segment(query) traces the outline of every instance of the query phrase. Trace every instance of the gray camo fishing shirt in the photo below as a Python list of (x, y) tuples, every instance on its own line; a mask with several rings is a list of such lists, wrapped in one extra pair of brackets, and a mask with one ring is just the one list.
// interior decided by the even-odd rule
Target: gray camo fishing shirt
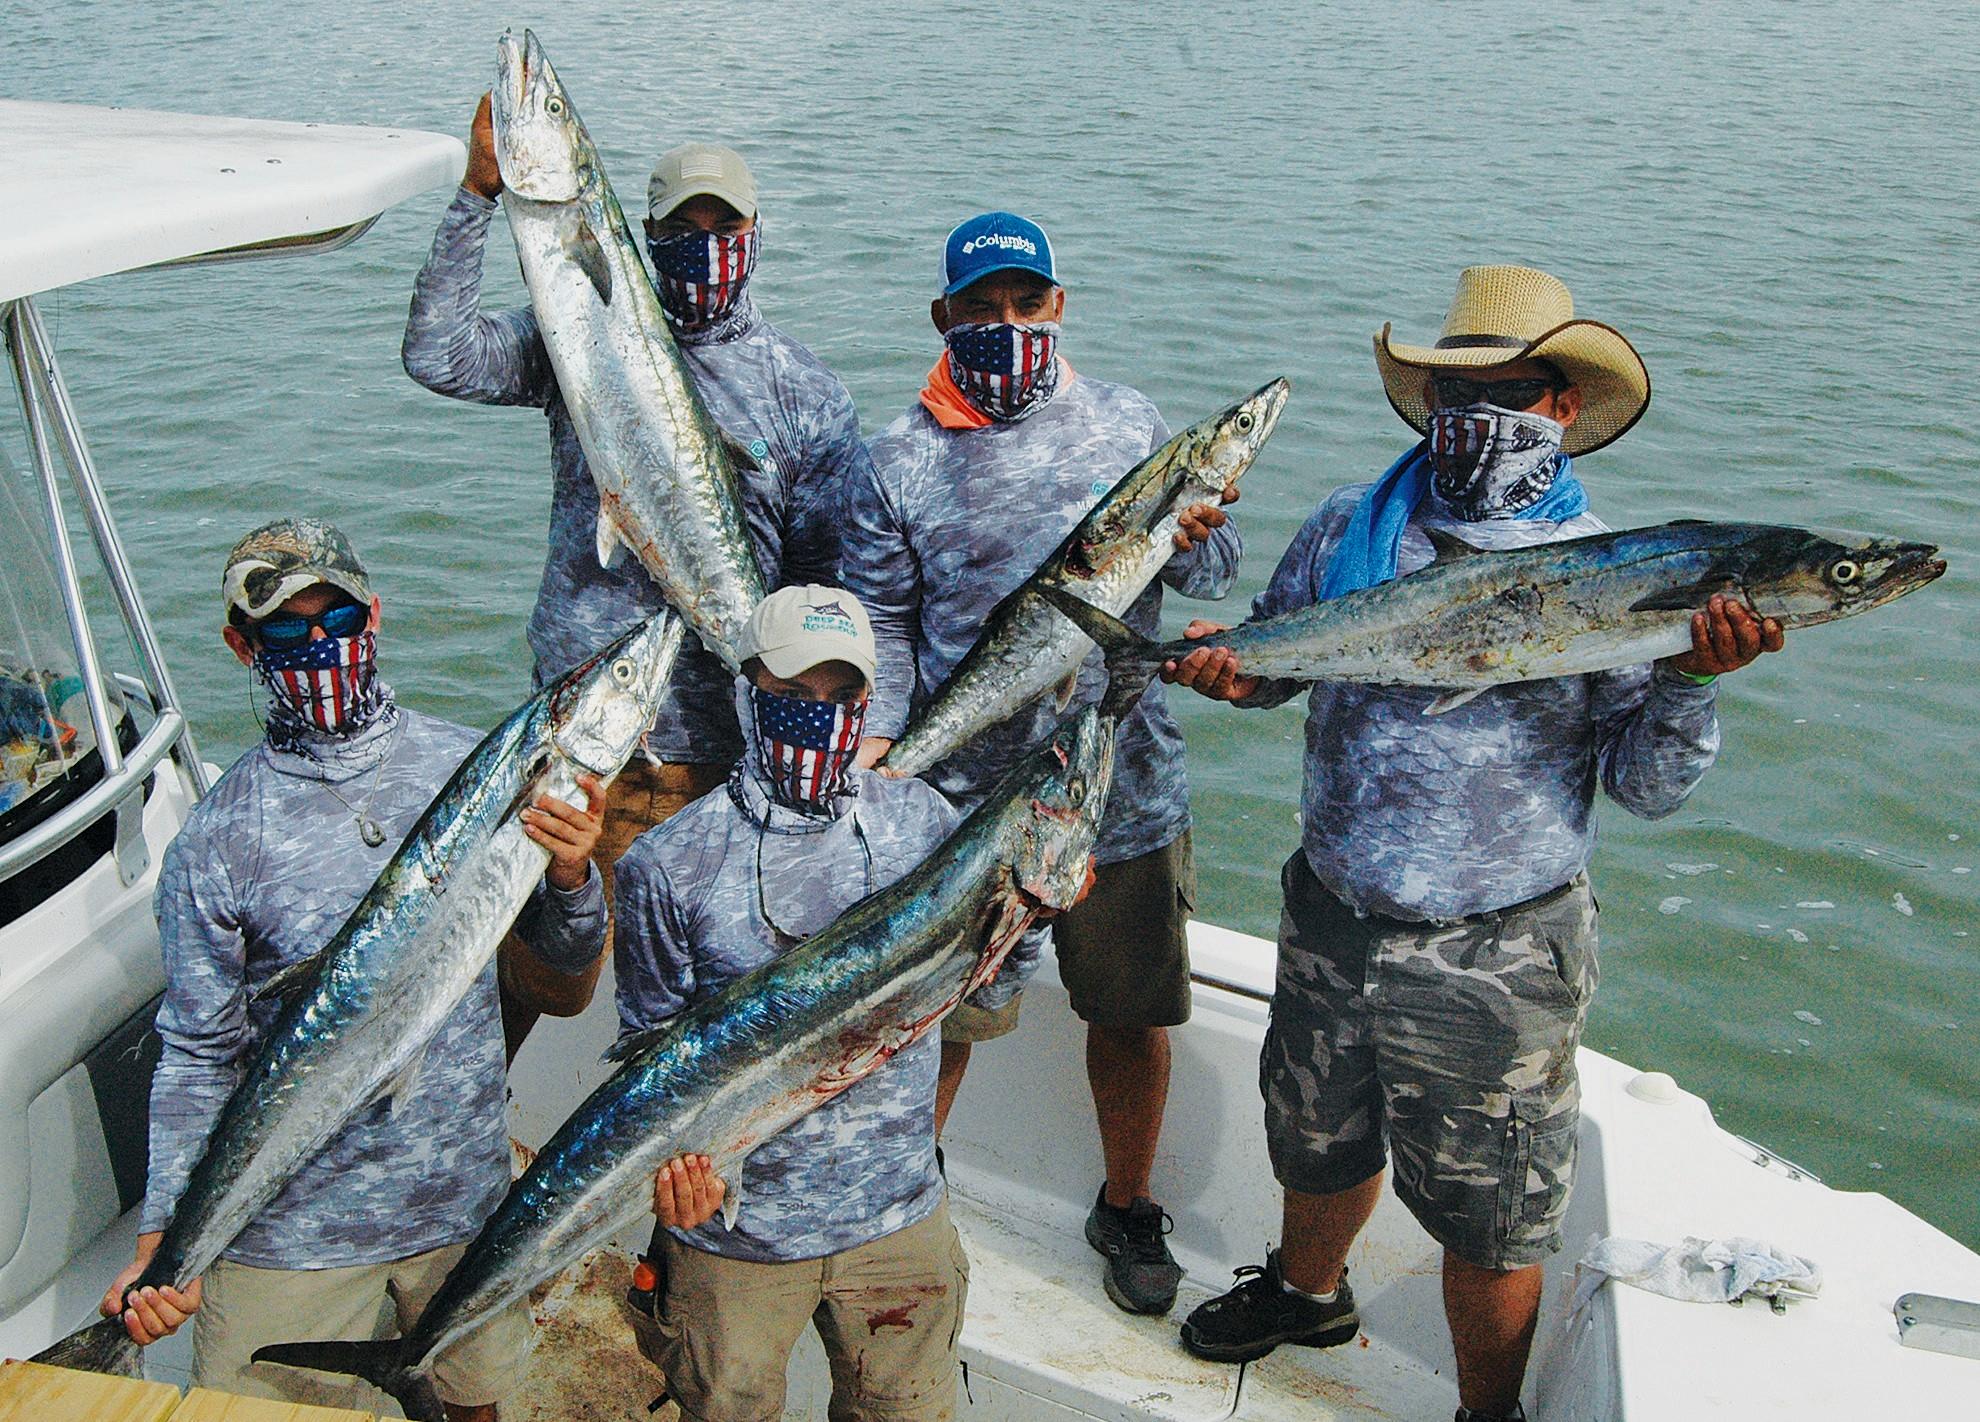
[[(835, 801), (831, 818), (810, 818), (771, 803), (750, 755), (726, 791), (717, 789), (638, 838), (615, 867), (614, 966), (622, 1037), (657, 1026), (826, 927), (852, 904), (909, 873), (959, 825), (964, 815), (922, 780), (856, 771), (856, 792)], [(682, 1242), (710, 1253), (759, 1262), (794, 1261), (839, 1253), (918, 1223), (939, 1204), (944, 1187), (935, 1163), (934, 1107), (940, 1034), (932, 1030), (866, 1078), (757, 1147), (744, 1163), (737, 1227), (728, 1230), (720, 1215), (693, 1231), (673, 1231)], [(1046, 931), (1034, 929), (1012, 950), (996, 979), (973, 993), (970, 1002), (990, 1009), (1007, 1003), (1036, 968)]]
[[(1530, 681), (1494, 688), (1439, 716), (1421, 713), (1440, 694), (1432, 689), (1323, 681), (1312, 684), (1306, 723), (1302, 818), (1304, 854), (1321, 884), (1358, 911), (1411, 921), (1447, 921), (1507, 907), (1559, 887), (1586, 867), (1596, 838), (1593, 805), (1596, 785), (1633, 814), (1654, 819), (1675, 811), (1714, 761), (1720, 742), (1713, 685), (1696, 685), (1666, 670), (1640, 665), (1612, 671)], [(1336, 490), (1301, 528), (1253, 606), (1253, 617), (1274, 616), (1315, 604), (1328, 560), (1367, 486)], [(1608, 526), (1588, 513), (1565, 521), (1499, 519), (1465, 523), (1440, 508), (1433, 493), (1405, 530), (1398, 561), (1398, 576), (1426, 567), (1435, 557), (1424, 523), (1482, 548), (1506, 549), (1604, 533)], [(1269, 681), (1242, 705), (1277, 705), (1301, 689), (1298, 681)]]
[[(243, 755), (197, 806), (164, 855), (154, 898), (167, 984), (156, 1022), (164, 1047), (151, 1089), (149, 1175), (139, 1230), (162, 1231), (226, 1100), (256, 1054), (281, 1004), (249, 998), (277, 970), (322, 948), (364, 896), (428, 804), (481, 737), (471, 730), (410, 710), (392, 707), (365, 729), (344, 737), (310, 734), (304, 755), (262, 744)], [(504, 1046), (493, 961), (424, 1053), (404, 1097), (364, 1106), (224, 1251), (225, 1258), (255, 1267), (296, 1270), (380, 1263), (470, 1239), (501, 1200), (510, 1182)], [(540, 882), (515, 929), (550, 965), (573, 973), (588, 965), (603, 948), (606, 906), (595, 870), (581, 889), (567, 893)], [(349, 809), (325, 788), (326, 781), (380, 824), (386, 837), (377, 848), (364, 845)]]
[[(597, 491), (532, 310), (480, 311), (484, 244), (497, 204), (463, 187), (444, 214), (416, 283), (403, 343), (403, 365), (412, 378), (437, 393), (477, 403), (542, 408), (549, 422), (553, 484), (546, 564), (527, 632), (540, 688), (662, 607), (661, 592), (635, 558), (604, 569), (596, 555)], [(761, 469), (740, 469), (744, 511), (759, 568), (770, 590), (788, 583), (836, 583), (842, 487), (862, 478), (868, 461), (852, 399), (843, 384), (810, 351), (769, 324), (746, 297), (732, 316), (705, 332), (674, 335), (714, 423), (752, 452)], [(725, 667), (690, 635), (646, 743), (661, 761), (721, 764), (741, 749)]]
[[(1078, 376), (1026, 419), (967, 430), (946, 430), (918, 403), (872, 442), (873, 467), (850, 483), (840, 579), (869, 611), (880, 653), (868, 734), (896, 739), (973, 646), (996, 604), (1026, 581), (1118, 479), (1170, 437), (1153, 403), (1131, 387)], [(1103, 865), (1146, 855), (1175, 841), (1190, 825), (1182, 735), (1157, 681), (1119, 727), (1112, 788), (1096, 854)], [(1062, 718), (1100, 700), (1107, 683), (1097, 648), (1082, 667), (1076, 693), (1062, 713), (1049, 693), (928, 772), (928, 778), (958, 804), (974, 805), (1025, 752), (1044, 742)], [(1243, 546), (1234, 523), (1225, 523), (1206, 542), (1174, 555), (1123, 618), (1145, 636), (1157, 633), (1164, 584), (1191, 598), (1221, 599), (1234, 581)]]

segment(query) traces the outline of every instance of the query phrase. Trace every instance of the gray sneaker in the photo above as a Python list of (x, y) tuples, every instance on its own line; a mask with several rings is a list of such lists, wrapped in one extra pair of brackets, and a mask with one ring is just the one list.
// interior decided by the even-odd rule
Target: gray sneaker
[(1139, 1314), (1164, 1315), (1173, 1305), (1184, 1271), (1174, 1260), (1163, 1238), (1174, 1227), (1171, 1218), (1153, 1200), (1140, 1196), (1124, 1209), (1106, 1204), (1104, 1183), (1085, 1224), (1085, 1236), (1093, 1248), (1108, 1258), (1103, 1287), (1111, 1300), (1124, 1311)]
[(1235, 1272), (1239, 1282), (1231, 1290), (1196, 1307), (1181, 1326), (1181, 1343), (1194, 1356), (1221, 1362), (1247, 1362), (1266, 1356), (1282, 1343), (1319, 1347), (1338, 1346), (1355, 1338), (1360, 1324), (1344, 1269), (1333, 1303), (1323, 1303), (1285, 1290), (1277, 1250), (1270, 1250), (1264, 1266), (1242, 1266)]

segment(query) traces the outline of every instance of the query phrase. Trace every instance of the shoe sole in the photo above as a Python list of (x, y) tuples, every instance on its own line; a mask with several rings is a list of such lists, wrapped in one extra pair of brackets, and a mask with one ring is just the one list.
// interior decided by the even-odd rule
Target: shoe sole
[[(1137, 1303), (1121, 1290), (1110, 1266), (1103, 1275), (1103, 1288), (1108, 1298), (1122, 1311), (1139, 1316), (1159, 1316), (1167, 1314), (1174, 1306), (1176, 1294), (1173, 1290), (1164, 1300), (1145, 1304)], [(1085, 1237), (1092, 1248), (1111, 1264), (1113, 1256), (1098, 1236), (1090, 1217), (1085, 1226)]]
[(1193, 1336), (1186, 1322), (1179, 1333), (1182, 1346), (1192, 1355), (1209, 1361), (1243, 1363), (1263, 1358), (1282, 1345), (1328, 1348), (1340, 1346), (1354, 1339), (1360, 1331), (1358, 1315), (1328, 1328), (1303, 1335), (1275, 1339), (1261, 1343), (1226, 1345), (1207, 1344)]

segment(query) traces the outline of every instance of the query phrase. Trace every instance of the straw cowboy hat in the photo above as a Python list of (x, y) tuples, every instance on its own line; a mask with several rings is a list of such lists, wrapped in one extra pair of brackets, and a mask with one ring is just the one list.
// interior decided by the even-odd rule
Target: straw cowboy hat
[(1601, 447), (1621, 436), (1642, 416), (1650, 400), (1650, 381), (1642, 359), (1620, 332), (1600, 322), (1575, 318), (1571, 295), (1561, 280), (1535, 269), (1517, 266), (1475, 266), (1462, 271), (1439, 338), (1432, 348), (1391, 343), (1389, 322), (1374, 339), (1376, 361), (1391, 405), (1418, 433), (1427, 433), (1430, 413), (1423, 389), (1434, 372), (1475, 370), (1538, 358), (1554, 364), (1581, 392), (1584, 405), (1562, 441), (1565, 452), (1576, 456)]

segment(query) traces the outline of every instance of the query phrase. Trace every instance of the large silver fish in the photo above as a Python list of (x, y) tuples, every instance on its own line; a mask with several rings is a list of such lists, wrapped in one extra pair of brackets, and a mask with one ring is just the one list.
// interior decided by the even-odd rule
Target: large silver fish
[(1085, 712), (1011, 772), (994, 794), (912, 873), (854, 906), (820, 934), (653, 1031), (625, 1043), (629, 1058), (566, 1122), (515, 1185), (406, 1338), (368, 1342), (291, 1343), (258, 1349), (255, 1359), (357, 1374), (397, 1396), (411, 1418), (441, 1417), (424, 1372), (437, 1352), (649, 1211), (659, 1165), (684, 1151), (706, 1154), (731, 1185), (724, 1205), (734, 1211), (740, 1164), (755, 1146), (864, 1077), (930, 1029), (966, 994), (990, 979), (1041, 905), (1070, 906), (1082, 885), (1111, 778), (1114, 724), (1096, 708)]
[(667, 325), (634, 238), (586, 129), (533, 32), (501, 36), (491, 108), (503, 203), (542, 336), (599, 494), (598, 557), (608, 567), (629, 549), (707, 648), (737, 672), (736, 638), (765, 591), (748, 534), (735, 465), (751, 459), (712, 422)]
[(1041, 589), (1053, 587), (1116, 616), (1123, 614), (1176, 553), (1173, 541), (1183, 512), (1198, 502), (1214, 503), (1243, 476), (1272, 432), (1289, 392), (1289, 382), (1278, 378), (1221, 413), (1181, 431), (1125, 475), (1086, 515), (1036, 573), (994, 608), (978, 638), (935, 697), (912, 722), (885, 758), (888, 769), (913, 776), (939, 763), (985, 729), (1001, 723), (1057, 685), (1070, 686), (1094, 643), (1043, 597)]
[(1444, 711), (1491, 685), (1614, 669), (1677, 654), (1691, 648), (1690, 617), (1720, 592), (1793, 629), (1865, 613), (1930, 582), (1947, 568), (1933, 545), (1872, 539), (1841, 542), (1803, 529), (1769, 525), (1682, 521), (1499, 552), (1482, 552), (1445, 533), (1431, 531), (1439, 559), (1417, 573), (1276, 617), (1253, 621), (1198, 641), (1152, 642), (1099, 611), (1053, 595), (1054, 603), (1109, 648), (1110, 669), (1118, 675), (1147, 670), (1201, 647), (1225, 646), (1237, 653), (1243, 673), (1267, 677), (1453, 688), (1425, 709)]
[[(575, 777), (586, 771), (608, 782), (621, 770), (651, 722), (683, 637), (681, 619), (665, 610), (529, 700), (485, 738), (456, 770), (346, 921), (320, 953), (280, 975), (261, 991), (287, 998), (243, 1080), (227, 1100), (146, 1271), (130, 1288), (190, 1286), (282, 1188), (358, 1111), (402, 1084), (417, 1069), (418, 1057), (487, 965), (549, 863), (548, 851), (527, 836), (517, 812), (546, 793), (575, 802), (582, 796)], [(128, 1371), (129, 1341), (121, 1318), (110, 1318), (55, 1345), (37, 1360), (104, 1371)]]

